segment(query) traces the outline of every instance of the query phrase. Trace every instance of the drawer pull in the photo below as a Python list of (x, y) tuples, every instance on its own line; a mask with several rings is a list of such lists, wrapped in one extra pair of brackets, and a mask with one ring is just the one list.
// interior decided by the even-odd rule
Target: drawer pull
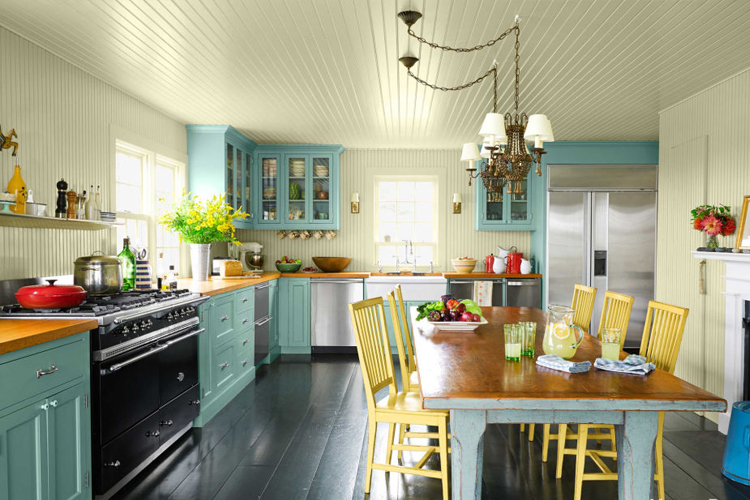
[(250, 359), (245, 359), (244, 361), (243, 359), (242, 365), (244, 366), (248, 364), (249, 360)]
[(229, 319), (227, 315), (224, 315), (221, 319), (222, 322), (227, 321)]
[(145, 435), (147, 436), (145, 437), (158, 437), (160, 436), (160, 432), (158, 430), (156, 431), (147, 431)]
[(160, 422), (160, 426), (171, 426), (173, 425), (173, 421), (171, 419), (169, 420)]
[(243, 303), (245, 303), (249, 301), (249, 298), (248, 297), (244, 297), (242, 300)]
[(202, 403), (201, 402), (200, 400), (191, 400), (190, 402), (189, 400), (189, 405), (193, 405), (198, 406)]
[(244, 346), (245, 345), (249, 342), (249, 339), (246, 339), (242, 341), (242, 345)]
[(58, 367), (54, 364), (52, 364), (49, 370), (45, 370), (39, 369), (36, 372), (36, 378), (38, 379), (45, 375), (53, 374), (54, 373), (58, 371)]
[(116, 460), (116, 461), (102, 464), (105, 467), (120, 467), (121, 464), (119, 460)]
[(242, 324), (245, 324), (249, 322), (249, 320), (250, 319), (246, 318), (242, 320)]
[(179, 382), (182, 382), (185, 378), (185, 374), (183, 372), (179, 372), (176, 378)]
[(221, 370), (222, 369), (226, 369), (225, 368), (229, 367), (229, 362), (225, 362), (220, 365)]

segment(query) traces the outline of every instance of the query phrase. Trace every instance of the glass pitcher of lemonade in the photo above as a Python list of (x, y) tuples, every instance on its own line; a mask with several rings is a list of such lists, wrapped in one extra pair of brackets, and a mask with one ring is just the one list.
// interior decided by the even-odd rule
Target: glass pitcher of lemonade
[(548, 309), (546, 329), (543, 341), (543, 349), (546, 354), (554, 354), (558, 355), (564, 359), (572, 358), (575, 354), (578, 347), (583, 339), (584, 333), (582, 328), (573, 324), (573, 318), (575, 310), (569, 307), (560, 305), (550, 305)]

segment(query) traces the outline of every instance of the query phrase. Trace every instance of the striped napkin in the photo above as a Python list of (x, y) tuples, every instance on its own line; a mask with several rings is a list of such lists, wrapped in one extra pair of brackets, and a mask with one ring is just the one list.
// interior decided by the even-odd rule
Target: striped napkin
[(623, 361), (618, 361), (601, 358), (596, 358), (594, 365), (598, 369), (622, 373), (644, 375), (648, 374), (655, 369), (655, 365), (653, 363), (647, 362), (645, 356), (635, 355), (629, 355)]
[(489, 281), (474, 281), (473, 297), (473, 301), (480, 307), (488, 307), (492, 305), (493, 282)]
[(591, 367), (591, 361), (575, 362), (565, 360), (558, 355), (542, 355), (537, 358), (536, 363), (541, 366), (555, 370), (571, 373), (581, 373), (588, 372)]

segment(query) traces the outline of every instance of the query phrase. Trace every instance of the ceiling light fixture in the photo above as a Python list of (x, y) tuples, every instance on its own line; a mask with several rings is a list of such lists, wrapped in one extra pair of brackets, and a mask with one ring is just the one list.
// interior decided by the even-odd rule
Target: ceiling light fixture
[[(519, 113), (520, 55), (520, 29), (518, 16), (516, 16), (514, 26), (508, 29), (496, 38), (480, 45), (466, 48), (455, 48), (428, 41), (414, 32), (412, 26), (422, 17), (421, 13), (414, 11), (402, 11), (397, 15), (407, 26), (409, 35), (430, 48), (461, 53), (468, 53), (490, 47), (514, 33), (515, 37), (514, 76), (514, 113), (501, 114), (497, 112), (497, 65), (496, 60), (488, 71), (477, 79), (455, 87), (445, 87), (432, 84), (416, 76), (411, 69), (420, 59), (409, 54), (398, 59), (407, 69), (408, 75), (421, 84), (434, 90), (447, 91), (458, 91), (466, 89), (493, 75), (493, 111), (486, 115), (478, 134), (484, 138), (481, 153), (475, 143), (467, 143), (463, 145), (461, 161), (468, 161), (469, 185), (474, 178), (481, 177), (484, 186), (488, 192), (497, 194), (493, 198), (502, 200), (502, 190), (507, 184), (509, 193), (523, 194), (523, 181), (529, 173), (532, 164), (536, 164), (536, 173), (541, 176), (541, 156), (546, 153), (543, 147), (543, 141), (554, 142), (551, 124), (546, 115), (536, 114), (529, 116), (525, 113)], [(473, 164), (483, 159), (479, 173)], [(533, 145), (528, 149), (525, 141), (533, 141)]]

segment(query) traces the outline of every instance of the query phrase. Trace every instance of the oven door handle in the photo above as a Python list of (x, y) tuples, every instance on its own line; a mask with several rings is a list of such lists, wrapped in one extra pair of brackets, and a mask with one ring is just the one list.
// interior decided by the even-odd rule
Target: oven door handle
[(102, 370), (102, 374), (105, 375), (120, 370), (120, 369), (152, 355), (156, 354), (168, 348), (169, 344), (159, 345), (147, 351), (125, 361), (111, 365), (108, 369)]
[(192, 331), (180, 337), (168, 340), (164, 345), (168, 347), (187, 339), (196, 336), (205, 331), (205, 327), (197, 330)]

